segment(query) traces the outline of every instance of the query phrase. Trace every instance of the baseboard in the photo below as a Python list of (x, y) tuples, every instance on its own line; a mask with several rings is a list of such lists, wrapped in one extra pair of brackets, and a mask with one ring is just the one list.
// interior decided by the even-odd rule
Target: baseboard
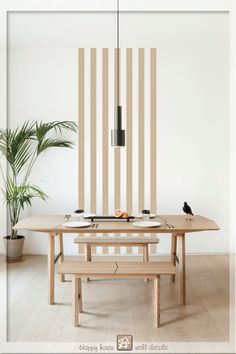
[[(219, 252), (209, 253), (206, 252), (202, 253), (186, 253), (186, 256), (222, 256), (226, 255), (233, 256), (235, 255), (235, 252)], [(131, 257), (135, 257), (139, 258), (142, 257), (142, 254), (92, 254), (93, 257), (106, 257), (104, 258), (111, 257), (123, 257), (127, 256)], [(158, 256), (163, 257), (161, 256), (166, 257), (171, 255), (168, 253), (160, 253), (158, 254), (150, 254), (151, 258), (152, 257)], [(47, 256), (47, 254), (26, 253), (25, 253), (24, 252), (24, 256)], [(77, 256), (82, 257), (85, 255), (83, 254), (65, 253), (65, 256)], [(0, 254), (0, 256), (4, 256), (4, 254)]]
[[(235, 253), (233, 252), (217, 252), (213, 253), (186, 253), (186, 256), (212, 256), (229, 255), (235, 255)], [(133, 257), (142, 257), (142, 254), (104, 254), (93, 254), (91, 255), (100, 257), (102, 256), (105, 257), (109, 257), (113, 256), (120, 257), (128, 256)], [(150, 253), (149, 255), (154, 257), (155, 256), (168, 256), (171, 254), (169, 253), (160, 253), (156, 254)], [(67, 255), (73, 256), (73, 254), (69, 254)], [(83, 256), (83, 254), (79, 254), (77, 255)]]

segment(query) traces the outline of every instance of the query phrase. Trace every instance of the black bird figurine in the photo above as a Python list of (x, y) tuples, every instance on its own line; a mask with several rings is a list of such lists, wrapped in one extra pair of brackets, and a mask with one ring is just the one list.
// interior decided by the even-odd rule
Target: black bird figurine
[(186, 213), (187, 215), (186, 220), (191, 220), (191, 216), (190, 215), (194, 216), (194, 214), (192, 212), (191, 207), (186, 203), (188, 202), (184, 202), (183, 210), (185, 214)]

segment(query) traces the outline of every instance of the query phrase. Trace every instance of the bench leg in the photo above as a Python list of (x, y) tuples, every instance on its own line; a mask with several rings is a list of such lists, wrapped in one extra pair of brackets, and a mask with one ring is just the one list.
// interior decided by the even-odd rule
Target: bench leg
[[(63, 234), (61, 233), (58, 234), (59, 249), (59, 253), (61, 253), (61, 255), (58, 261), (59, 264), (63, 262), (64, 260), (64, 253), (63, 238)], [(63, 274), (59, 274), (59, 280), (60, 282), (64, 282), (65, 280), (65, 275)]]
[(79, 325), (79, 287), (79, 280), (74, 274), (72, 277), (72, 325), (76, 327)]
[[(143, 246), (143, 262), (148, 262), (149, 260), (148, 245), (149, 244), (147, 244)], [(149, 281), (147, 280), (149, 279), (145, 278), (145, 282)]]
[(78, 297), (79, 305), (78, 312), (82, 312), (83, 311), (82, 306), (82, 287), (81, 278), (78, 278)]
[[(91, 262), (91, 245), (87, 244), (83, 247), (85, 247), (85, 261), (87, 262)], [(85, 278), (85, 281), (89, 281), (89, 278)]]
[[(175, 267), (176, 265), (176, 256), (177, 242), (177, 238), (176, 234), (172, 233), (171, 240), (171, 262)], [(175, 275), (171, 275), (171, 279), (174, 283), (175, 281)]]
[(153, 296), (154, 300), (154, 327), (160, 327), (160, 276), (156, 276), (158, 277), (154, 279), (154, 287), (153, 292), (154, 292)]

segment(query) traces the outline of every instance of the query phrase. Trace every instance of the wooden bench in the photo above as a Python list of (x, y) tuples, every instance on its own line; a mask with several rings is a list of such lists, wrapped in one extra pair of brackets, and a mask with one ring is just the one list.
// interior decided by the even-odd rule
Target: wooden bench
[[(159, 244), (159, 239), (156, 234), (151, 234), (148, 236), (141, 235), (135, 236), (130, 235), (132, 234), (127, 234), (124, 236), (118, 236), (116, 235), (112, 236), (96, 234), (92, 234), (88, 235), (80, 235), (74, 239), (74, 243), (79, 244), (85, 244), (85, 261), (92, 262), (91, 247), (102, 246), (108, 246), (106, 247), (113, 246), (113, 247), (120, 246), (125, 246), (125, 247), (129, 246), (134, 247), (132, 246), (137, 246), (143, 249), (143, 262), (148, 262), (149, 258), (148, 245), (151, 244)], [(85, 278), (85, 280), (89, 280), (89, 278)], [(147, 281), (147, 279), (144, 280)]]
[(137, 262), (69, 262), (65, 261), (58, 265), (58, 274), (68, 274), (72, 275), (72, 323), (75, 327), (79, 325), (79, 314), (82, 310), (82, 295), (81, 278), (85, 277), (100, 278), (125, 278), (132, 279), (143, 278), (154, 279), (153, 295), (154, 317), (154, 327), (160, 327), (160, 275), (171, 275), (175, 274), (175, 266), (169, 262), (146, 262), (148, 263)]

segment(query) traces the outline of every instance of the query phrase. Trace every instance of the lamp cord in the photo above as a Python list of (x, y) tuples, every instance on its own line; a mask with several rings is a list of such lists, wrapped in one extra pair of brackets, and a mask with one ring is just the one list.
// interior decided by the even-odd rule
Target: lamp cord
[(117, 65), (116, 63), (117, 67), (117, 107), (120, 103), (120, 39), (119, 34), (120, 26), (119, 22), (120, 18), (119, 9), (119, 0), (117, 0)]

